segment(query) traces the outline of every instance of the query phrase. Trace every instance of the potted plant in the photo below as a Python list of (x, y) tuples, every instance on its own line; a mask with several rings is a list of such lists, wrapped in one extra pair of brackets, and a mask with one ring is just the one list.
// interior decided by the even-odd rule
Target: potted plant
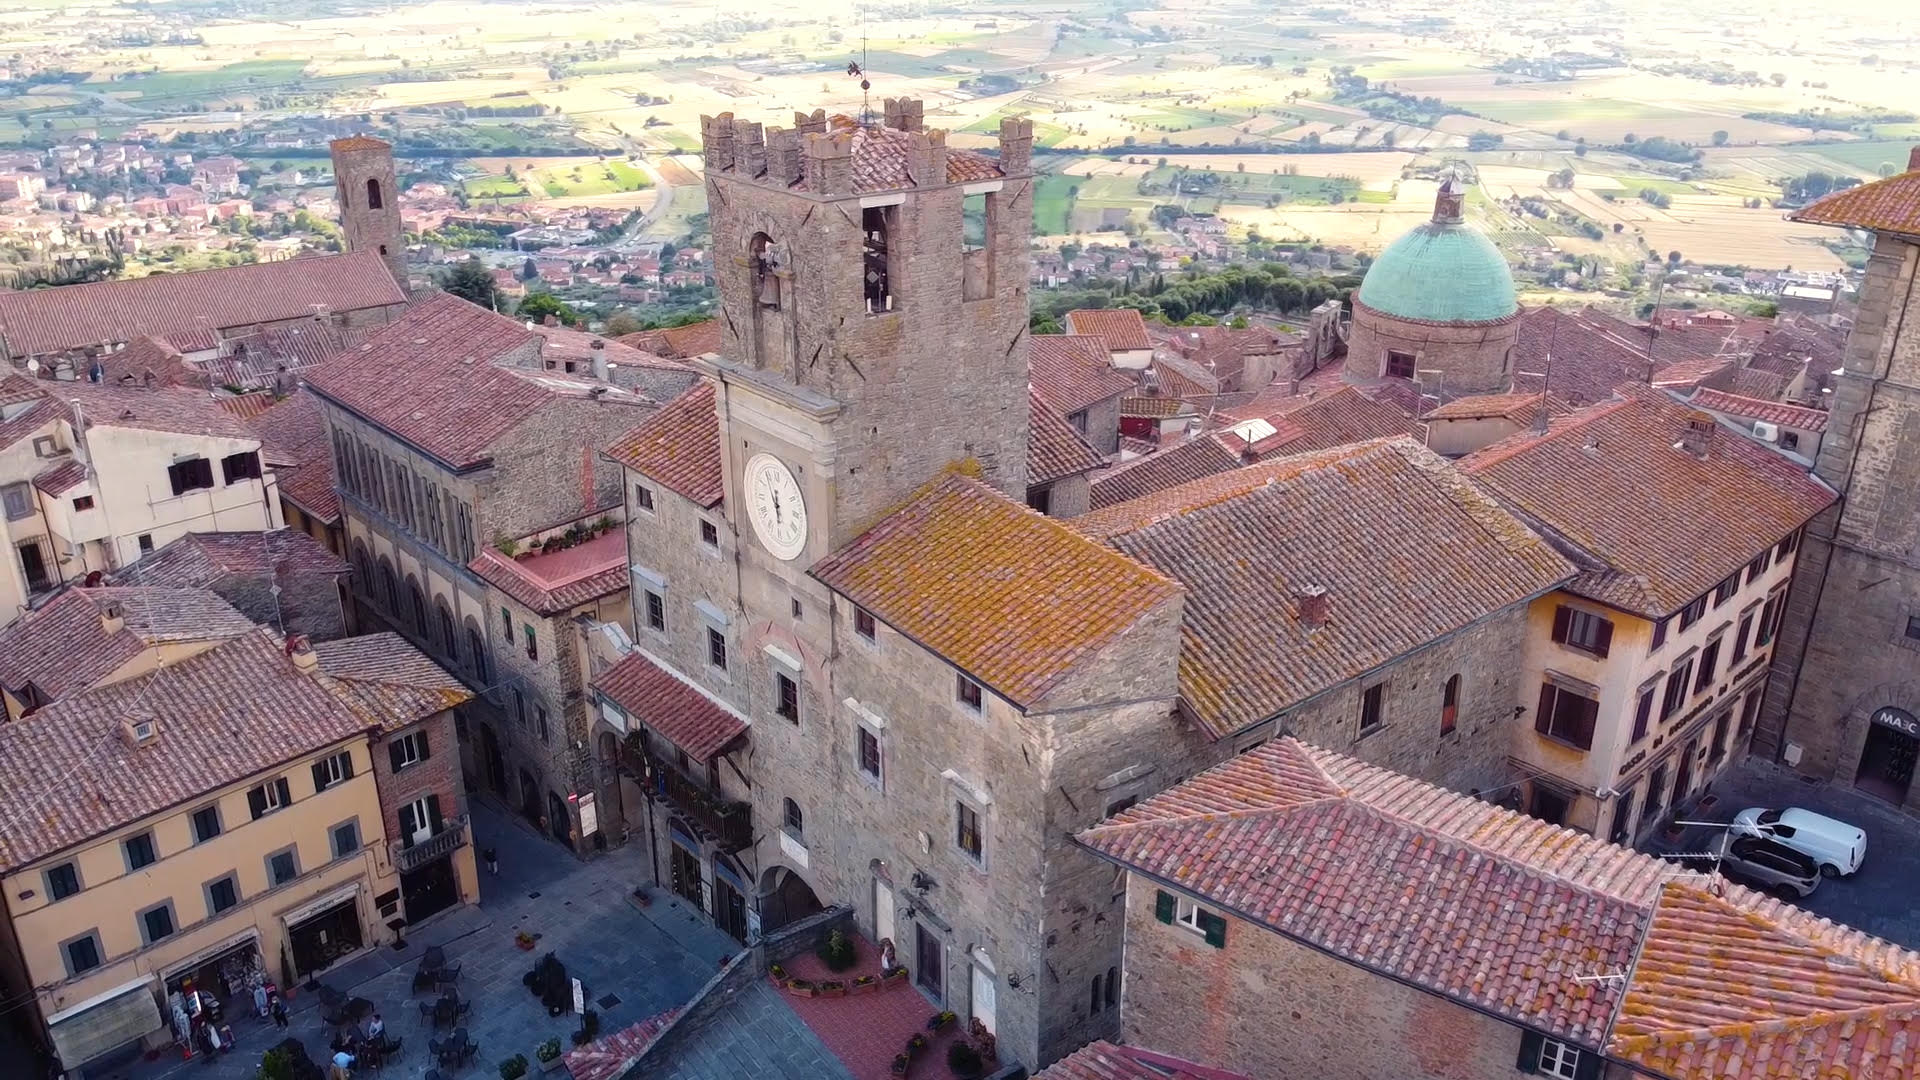
[(800, 997), (816, 997), (816, 988), (811, 981), (800, 978), (794, 978), (787, 981), (785, 987), (788, 992)]
[(515, 933), (515, 945), (523, 951), (530, 951), (534, 948), (538, 937), (522, 930)]
[(855, 947), (852, 940), (841, 930), (836, 928), (823, 939), (817, 949), (817, 954), (830, 971), (837, 972), (846, 970), (854, 965), (857, 959)]
[(650, 906), (650, 892), (643, 886), (635, 888), (630, 895), (631, 899), (638, 908), (645, 909)]
[(947, 1056), (948, 1067), (953, 1076), (959, 1080), (975, 1080), (983, 1074), (985, 1062), (980, 1052), (966, 1042), (957, 1041), (949, 1045)]
[(890, 1071), (892, 1076), (906, 1076), (910, 1065), (910, 1057), (905, 1053), (900, 1053), (895, 1055), (892, 1061)]
[(777, 985), (784, 986), (787, 980), (787, 976), (784, 967), (777, 963), (770, 966), (769, 973), (771, 977)]
[(541, 1063), (543, 1072), (550, 1072), (563, 1066), (561, 1044), (559, 1038), (550, 1038), (536, 1049), (535, 1057)]
[(883, 971), (881, 977), (883, 983), (895, 983), (905, 979), (908, 973), (906, 967), (898, 965), (890, 969)]
[(494, 545), (499, 552), (509, 558), (515, 557), (518, 552), (518, 545), (512, 538), (501, 536), (496, 539)]
[(524, 1055), (517, 1055), (502, 1061), (498, 1065), (498, 1072), (501, 1080), (520, 1080), (528, 1071), (528, 1061)]
[(931, 1032), (938, 1032), (952, 1025), (957, 1019), (957, 1014), (950, 1010), (942, 1010), (931, 1015), (926, 1023), (927, 1030)]
[(825, 980), (818, 984), (818, 994), (822, 997), (845, 997), (847, 992), (845, 982), (838, 980)]
[(850, 985), (850, 993), (866, 993), (876, 990), (880, 985), (878, 977), (872, 973), (855, 978)]
[(916, 1033), (907, 1040), (907, 1052), (910, 1057), (917, 1056), (920, 1051), (924, 1049), (928, 1042), (927, 1037), (922, 1033)]

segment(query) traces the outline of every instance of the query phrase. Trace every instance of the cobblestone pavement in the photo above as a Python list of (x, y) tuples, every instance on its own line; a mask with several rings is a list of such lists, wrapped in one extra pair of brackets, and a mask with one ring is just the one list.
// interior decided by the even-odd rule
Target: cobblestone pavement
[[(437, 944), (462, 968), (458, 989), (474, 1003), (465, 1025), (479, 1049), (473, 1063), (444, 1077), (490, 1080), (499, 1061), (523, 1053), (532, 1063), (537, 1045), (557, 1036), (565, 1047), (579, 1019), (571, 1015), (551, 1019), (520, 981), (537, 957), (553, 950), (572, 976), (582, 979), (606, 1034), (685, 1003), (739, 946), (682, 902), (658, 890), (644, 913), (629, 902), (628, 892), (648, 879), (644, 846), (637, 843), (583, 863), (491, 804), (475, 800), (472, 817), (476, 849), (496, 848), (501, 858), (498, 877), (480, 871), (481, 903), (448, 913), (409, 936), (406, 950), (377, 949), (323, 975), (326, 984), (374, 1003), (391, 1035), (403, 1040), (402, 1054), (377, 1075), (395, 1080), (420, 1080), (434, 1064), (427, 1043), (436, 1033), (419, 1015), (410, 981), (424, 947)], [(252, 1080), (262, 1053), (286, 1036), (267, 1023), (230, 1014), (238, 1046), (233, 1053), (212, 1060), (138, 1062), (104, 1074), (105, 1080)], [(793, 1073), (781, 1072), (805, 1047), (780, 1029), (777, 1015), (769, 1025), (731, 1018), (717, 1027), (732, 1033), (700, 1061), (761, 1060), (768, 1071), (688, 1073), (692, 1076), (836, 1076), (810, 1064)], [(298, 992), (289, 1033), (303, 1039), (316, 1063), (328, 1054), (314, 994)], [(518, 949), (513, 936), (521, 929), (541, 936), (533, 953)], [(818, 1043), (786, 1009), (788, 1026)]]
[[(1867, 853), (1860, 869), (1850, 877), (1824, 880), (1813, 894), (1795, 903), (1813, 913), (1873, 934), (1910, 949), (1920, 948), (1920, 891), (1913, 887), (1920, 878), (1920, 822), (1886, 803), (1842, 785), (1809, 780), (1788, 769), (1750, 757), (1732, 766), (1714, 782), (1712, 794), (1718, 797), (1711, 807), (1695, 809), (1685, 816), (1692, 821), (1728, 821), (1748, 807), (1799, 807), (1852, 823), (1867, 832)], [(1641, 845), (1646, 851), (1702, 851), (1718, 841), (1718, 830), (1695, 825), (1670, 842), (1656, 833)]]

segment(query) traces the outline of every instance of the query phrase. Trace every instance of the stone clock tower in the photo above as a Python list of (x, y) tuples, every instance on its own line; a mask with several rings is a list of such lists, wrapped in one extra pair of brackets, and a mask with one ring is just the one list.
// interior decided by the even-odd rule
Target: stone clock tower
[(744, 550), (790, 581), (955, 462), (974, 462), (985, 480), (1017, 500), (1023, 498), (1026, 480), (1028, 275), (1031, 224), (1030, 121), (1003, 121), (998, 158), (947, 147), (944, 131), (924, 129), (920, 101), (889, 101), (884, 124), (797, 113), (792, 129), (767, 128), (726, 115), (702, 118), (713, 255), (717, 269), (722, 347), (706, 364), (716, 382), (727, 505)]

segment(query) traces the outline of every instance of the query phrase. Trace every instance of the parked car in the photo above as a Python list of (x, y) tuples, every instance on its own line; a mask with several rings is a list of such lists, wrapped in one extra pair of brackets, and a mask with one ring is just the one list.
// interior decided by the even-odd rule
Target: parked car
[(1737, 835), (1729, 830), (1719, 841), (1718, 869), (1723, 875), (1785, 899), (1801, 899), (1813, 893), (1823, 877), (1820, 868), (1812, 858), (1777, 841), (1761, 837)]
[(1863, 830), (1844, 822), (1799, 808), (1776, 809), (1748, 808), (1735, 816), (1732, 831), (1742, 835), (1767, 837), (1810, 857), (1818, 864), (1825, 875), (1831, 877), (1852, 875), (1862, 863), (1866, 848), (1866, 836)]

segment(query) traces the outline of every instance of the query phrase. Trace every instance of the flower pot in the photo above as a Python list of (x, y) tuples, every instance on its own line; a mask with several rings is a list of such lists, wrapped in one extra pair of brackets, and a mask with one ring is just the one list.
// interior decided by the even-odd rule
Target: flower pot
[(852, 994), (862, 994), (874, 992), (879, 988), (880, 984), (877, 980), (865, 982), (856, 982), (851, 984), (849, 992)]
[(896, 983), (902, 981), (906, 978), (907, 972), (905, 968), (897, 968), (889, 972), (884, 973), (881, 978), (881, 982), (889, 984)]
[(843, 987), (835, 988), (824, 988), (818, 991), (818, 996), (825, 997), (843, 997), (847, 996), (847, 989)]
[(565, 1067), (565, 1055), (564, 1053), (548, 1061), (540, 1062), (540, 1068), (543, 1074), (557, 1072)]

